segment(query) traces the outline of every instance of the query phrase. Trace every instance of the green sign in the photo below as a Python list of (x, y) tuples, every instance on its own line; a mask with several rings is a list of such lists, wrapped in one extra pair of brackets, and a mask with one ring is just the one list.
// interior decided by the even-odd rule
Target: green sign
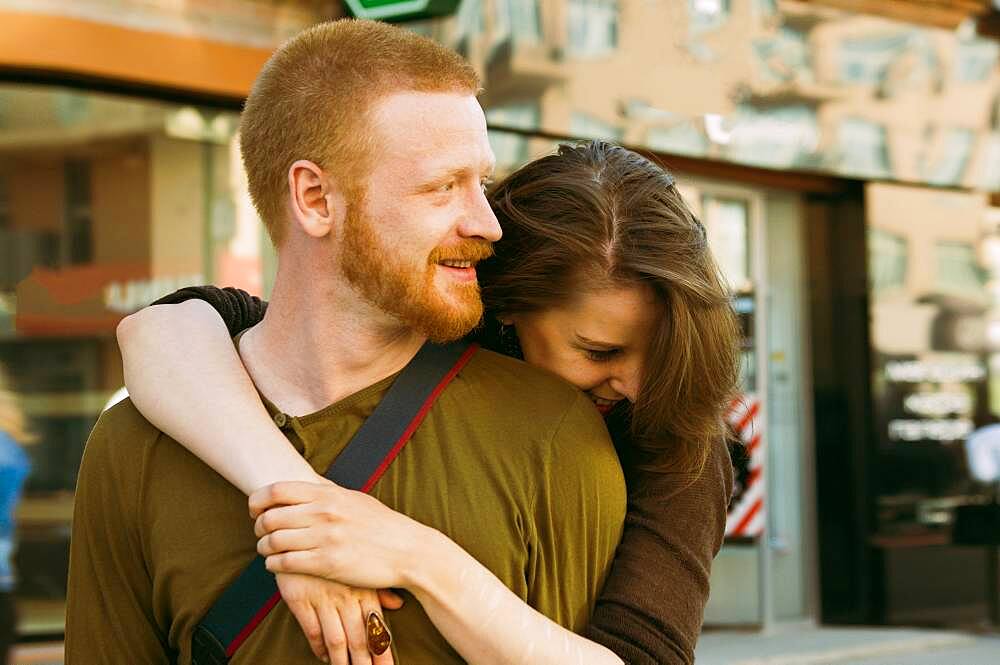
[(360, 18), (379, 20), (390, 22), (399, 22), (437, 17), (452, 14), (457, 8), (461, 0), (345, 0), (345, 4), (353, 16)]

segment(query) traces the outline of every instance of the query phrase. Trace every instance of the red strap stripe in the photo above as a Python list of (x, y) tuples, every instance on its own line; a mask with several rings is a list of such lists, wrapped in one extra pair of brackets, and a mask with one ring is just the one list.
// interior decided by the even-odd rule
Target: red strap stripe
[(232, 657), (237, 650), (276, 605), (281, 599), (281, 593), (277, 592), (262, 606), (254, 616), (234, 639), (226, 648), (225, 652), (227, 657)]
[(444, 377), (427, 398), (414, 418), (386, 457), (376, 469), (360, 491), (367, 493), (382, 476), (412, 436), (424, 419), (438, 397), (441, 393), (458, 373), (469, 361), (479, 348), (477, 344), (472, 344), (462, 355), (450, 371)]
[[(360, 491), (367, 493), (382, 476), (412, 436), (415, 431), (426, 417), (436, 400), (448, 385), (469, 361), (479, 348), (478, 344), (472, 344), (460, 357), (450, 371), (446, 374), (424, 402), (420, 409), (389, 453), (373, 473)], [(273, 595), (258, 611), (254, 616), (226, 648), (227, 658), (232, 656), (282, 598), (279, 591)]]

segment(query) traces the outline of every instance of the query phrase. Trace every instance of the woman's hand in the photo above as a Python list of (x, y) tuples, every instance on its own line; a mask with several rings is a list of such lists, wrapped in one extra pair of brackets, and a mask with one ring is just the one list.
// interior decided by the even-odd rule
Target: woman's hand
[(277, 574), (276, 580), (283, 599), (300, 625), (314, 654), (322, 661), (336, 665), (395, 665), (391, 649), (376, 657), (369, 650), (366, 631), (366, 619), (373, 611), (382, 617), (382, 609), (397, 609), (402, 606), (402, 600), (391, 592), (352, 588), (332, 581), (301, 574)]
[(265, 487), (250, 496), (250, 513), (256, 517), (255, 531), (259, 539), (257, 552), (266, 558), (267, 569), (276, 573), (295, 573), (313, 575), (357, 587), (377, 589), (409, 586), (409, 565), (427, 554), (423, 549), (418, 557), (415, 550), (432, 542), (435, 531), (389, 508), (371, 496), (327, 483), (282, 482)]

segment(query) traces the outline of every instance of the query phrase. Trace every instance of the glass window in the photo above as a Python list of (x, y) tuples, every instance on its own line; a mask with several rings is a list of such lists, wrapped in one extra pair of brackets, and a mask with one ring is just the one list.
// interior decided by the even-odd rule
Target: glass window
[(749, 229), (749, 212), (747, 200), (711, 196), (705, 196), (702, 201), (703, 219), (708, 235), (709, 243), (722, 271), (736, 293), (748, 293), (752, 288)]
[(910, 33), (903, 33), (848, 38), (841, 42), (839, 52), (839, 69), (841, 81), (848, 83), (869, 84), (877, 84), (884, 81), (890, 64), (906, 49), (910, 40)]
[(952, 291), (960, 294), (979, 292), (986, 284), (983, 270), (978, 263), (974, 246), (970, 243), (947, 241), (938, 241), (935, 246), (937, 287), (942, 291)]
[(618, 47), (619, 0), (568, 0), (568, 51), (572, 56), (581, 58), (602, 56), (612, 52)]
[(966, 442), (975, 432), (995, 421), (998, 383), (990, 376), (996, 371), (998, 342), (990, 339), (989, 327), (997, 315), (1000, 293), (986, 286), (1000, 277), (999, 235), (985, 224), (988, 209), (985, 195), (888, 184), (869, 184), (865, 192), (869, 217), (869, 259), (874, 416), (877, 435), (872, 476), (876, 489), (878, 535), (882, 541), (905, 546), (907, 538), (937, 534), (946, 539), (955, 506), (986, 501), (992, 489), (969, 474)]
[(730, 14), (730, 0), (689, 0), (688, 5), (690, 20), (690, 29), (694, 32), (703, 32), (719, 28), (728, 21)]
[(585, 138), (600, 139), (612, 141), (620, 141), (623, 133), (621, 128), (589, 114), (580, 112), (572, 112), (570, 122), (570, 134), (576, 138)]
[[(515, 168), (529, 159), (529, 141), (527, 137), (509, 132), (491, 130), (489, 132), (489, 139), (497, 161), (497, 172), (503, 172)], [(504, 127), (531, 130), (537, 127), (540, 119), (538, 104), (531, 102), (490, 108), (486, 113), (487, 120), (490, 126)]]
[(966, 129), (947, 129), (944, 139), (937, 157), (924, 169), (927, 182), (937, 185), (955, 185), (959, 184), (971, 157), (976, 137), (973, 131)]
[(839, 171), (864, 177), (879, 178), (891, 176), (885, 128), (881, 125), (861, 118), (847, 118), (841, 122), (838, 128), (838, 143), (840, 155)]
[(807, 163), (817, 151), (819, 143), (819, 128), (814, 109), (806, 106), (796, 106), (778, 107), (762, 110), (744, 106), (740, 108), (734, 119), (734, 125), (726, 152), (734, 161), (777, 167), (797, 166)]
[(221, 284), (235, 284), (261, 295), (263, 231), (247, 195), (235, 137), (238, 116), (231, 112), (45, 86), (0, 84), (0, 305), (0, 356), (38, 441), (26, 448), (33, 466), (18, 512), (17, 595), (23, 633), (61, 632), (74, 487), (82, 449), (97, 416), (122, 385), (122, 367), (113, 331), (122, 317), (177, 287), (218, 279)]
[(1000, 46), (994, 40), (978, 39), (959, 41), (956, 46), (953, 77), (960, 82), (977, 82), (987, 80), (996, 69), (1000, 52)]
[(894, 289), (901, 288), (905, 285), (908, 265), (908, 254), (906, 240), (900, 235), (876, 228), (872, 228), (868, 234), (869, 252), (871, 267), (870, 277), (873, 290), (879, 294)]
[(694, 156), (703, 156), (707, 154), (709, 147), (708, 137), (692, 122), (685, 119), (672, 126), (662, 127), (651, 127), (647, 133), (646, 144), (652, 149), (671, 153)]
[(519, 45), (536, 45), (541, 43), (542, 33), (538, 0), (494, 0), (493, 8), (492, 43), (495, 48), (506, 42), (511, 41)]

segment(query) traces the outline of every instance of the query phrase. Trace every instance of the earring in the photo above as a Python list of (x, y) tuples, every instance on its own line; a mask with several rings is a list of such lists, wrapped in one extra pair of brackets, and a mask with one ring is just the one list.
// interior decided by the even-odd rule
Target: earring
[(500, 323), (499, 339), (500, 351), (505, 355), (523, 360), (523, 354), (517, 334), (513, 325), (510, 324)]

